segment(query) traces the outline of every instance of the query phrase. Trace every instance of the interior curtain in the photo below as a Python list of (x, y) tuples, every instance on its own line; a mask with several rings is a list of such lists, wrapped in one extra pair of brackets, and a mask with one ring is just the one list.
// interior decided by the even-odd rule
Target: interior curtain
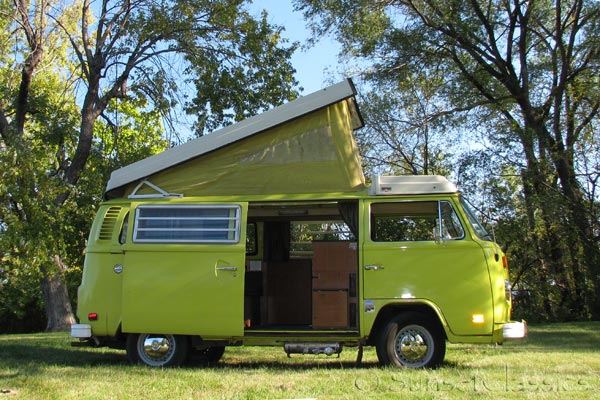
[(358, 228), (359, 224), (358, 207), (358, 201), (342, 201), (338, 203), (338, 208), (343, 219), (357, 240), (358, 240), (359, 229)]
[(277, 262), (284, 262), (289, 260), (291, 238), (290, 225), (290, 221), (285, 221), (281, 222), (277, 221), (271, 221), (269, 222), (265, 222), (265, 257), (266, 261)]

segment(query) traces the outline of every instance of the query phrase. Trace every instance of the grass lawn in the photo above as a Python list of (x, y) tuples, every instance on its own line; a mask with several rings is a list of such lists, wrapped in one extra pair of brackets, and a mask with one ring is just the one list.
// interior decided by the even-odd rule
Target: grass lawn
[(219, 365), (207, 368), (192, 365), (175, 369), (157, 369), (128, 365), (124, 351), (70, 347), (68, 334), (0, 335), (0, 400), (27, 399), (300, 399), (383, 399), (462, 399), (466, 398), (497, 399), (596, 399), (600, 390), (600, 322), (530, 326), (530, 338), (521, 342), (511, 342), (501, 346), (479, 345), (449, 345), (444, 365), (438, 370), (403, 370), (379, 367), (373, 348), (366, 348), (362, 365), (355, 365), (356, 349), (346, 348), (339, 357), (286, 355), (282, 348), (239, 347), (228, 348)]

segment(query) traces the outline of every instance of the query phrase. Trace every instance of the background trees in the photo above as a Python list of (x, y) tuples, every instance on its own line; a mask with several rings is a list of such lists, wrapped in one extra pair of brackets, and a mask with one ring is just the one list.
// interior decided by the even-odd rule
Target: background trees
[[(600, 316), (600, 267), (598, 203), (599, 155), (598, 122), (599, 101), (600, 2), (589, 0), (484, 1), (294, 0), (318, 36), (332, 33), (342, 43), (344, 58), (364, 68), (355, 79), (364, 98), (359, 100), (367, 124), (358, 137), (367, 169), (371, 172), (451, 175), (474, 201), (510, 256), (520, 315), (545, 319), (580, 319)], [(281, 39), (281, 28), (268, 24), (266, 14), (256, 19), (245, 12), (244, 1), (75, 0), (70, 2), (14, 0), (0, 2), (0, 258), (0, 326), (26, 315), (47, 314), (47, 329), (63, 329), (72, 319), (69, 300), (77, 283), (88, 229), (110, 171), (184, 140), (191, 133), (200, 135), (296, 96), (294, 71), (288, 60), (296, 46)], [(15, 325), (11, 329), (39, 329), (39, 323)]]
[[(469, 189), (469, 182), (480, 182), (486, 186), (501, 188), (489, 198), (496, 201), (494, 215), (514, 264), (516, 286), (535, 297), (537, 311), (547, 318), (600, 318), (600, 258), (595, 188), (599, 173), (596, 154), (581, 149), (596, 149), (600, 97), (598, 91), (600, 3), (586, 0), (520, 2), (503, 0), (458, 2), (452, 1), (370, 0), (328, 2), (317, 0), (297, 0), (296, 5), (311, 23), (316, 34), (332, 33), (342, 42), (344, 55), (360, 58), (369, 68), (363, 76), (375, 92), (382, 83), (404, 94), (407, 86), (413, 87), (422, 103), (431, 105), (409, 117), (414, 121), (425, 121), (430, 127), (442, 117), (446, 118), (442, 125), (448, 126), (449, 117), (464, 118), (461, 126), (466, 136), (479, 139), (474, 152), (463, 155), (457, 179)], [(434, 85), (435, 93), (423, 90)]]
[[(1, 296), (39, 279), (38, 294), (42, 294), (47, 320), (46, 330), (65, 329), (73, 320), (66, 283), (70, 271), (81, 266), (84, 244), (94, 207), (100, 198), (108, 175), (112, 169), (161, 150), (171, 144), (162, 139), (167, 128), (173, 141), (180, 140), (193, 130), (199, 135), (222, 124), (227, 124), (296, 96), (293, 70), (288, 60), (296, 45), (286, 45), (280, 34), (281, 28), (269, 25), (265, 14), (257, 20), (247, 13), (241, 0), (213, 1), (138, 1), (82, 0), (70, 2), (13, 0), (0, 2), (0, 20), (3, 30), (0, 40), (0, 75), (2, 95), (0, 101), (0, 157), (1, 167), (0, 207), (2, 268), (0, 274)], [(186, 111), (193, 115), (188, 132), (180, 132)]]

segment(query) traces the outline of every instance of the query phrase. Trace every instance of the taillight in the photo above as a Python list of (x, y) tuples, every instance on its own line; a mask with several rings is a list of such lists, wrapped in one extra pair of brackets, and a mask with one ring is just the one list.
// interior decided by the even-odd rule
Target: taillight
[(502, 257), (502, 263), (504, 268), (507, 269), (508, 267), (508, 261), (506, 256), (504, 254)]
[(88, 316), (88, 320), (90, 321), (94, 321), (98, 320), (98, 314), (96, 313), (89, 313)]

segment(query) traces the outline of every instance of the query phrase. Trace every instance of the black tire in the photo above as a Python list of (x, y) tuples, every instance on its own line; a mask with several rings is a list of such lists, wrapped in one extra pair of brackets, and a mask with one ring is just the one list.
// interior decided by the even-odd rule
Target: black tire
[(185, 360), (188, 354), (189, 342), (188, 337), (168, 334), (128, 334), (126, 349), (129, 360), (133, 363), (139, 363), (154, 367), (171, 367), (180, 366)]
[(193, 350), (191, 353), (190, 362), (196, 364), (205, 365), (209, 365), (216, 364), (222, 357), (225, 351), (225, 346), (216, 346), (198, 350)]
[(377, 356), (382, 365), (392, 365), (404, 368), (435, 368), (441, 365), (445, 355), (446, 345), (444, 335), (440, 326), (421, 314), (409, 313), (397, 316), (388, 322), (379, 336), (376, 346)]

